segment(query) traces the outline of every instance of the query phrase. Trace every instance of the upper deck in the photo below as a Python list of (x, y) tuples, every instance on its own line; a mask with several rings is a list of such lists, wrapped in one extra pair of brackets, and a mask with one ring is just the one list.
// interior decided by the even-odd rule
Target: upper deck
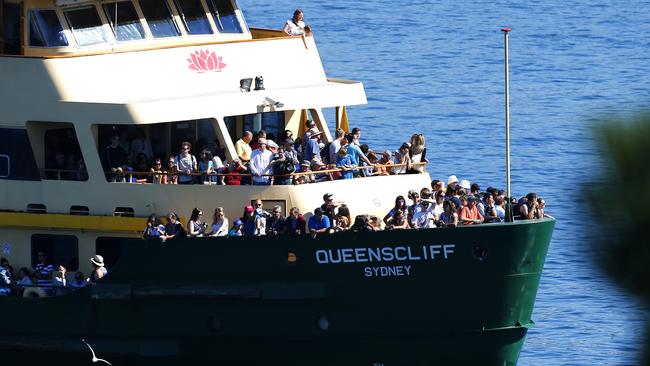
[[(0, 85), (1, 104), (3, 113), (0, 124), (22, 125), (26, 121), (66, 121), (84, 123), (144, 124), (198, 118), (255, 113), (264, 108), (267, 100), (281, 101), (285, 110), (329, 107), (367, 103), (361, 83), (330, 80), (326, 77), (313, 37), (285, 37), (283, 32), (248, 28), (241, 12), (233, 0), (177, 0), (161, 1), (139, 0), (114, 2), (83, 0), (40, 0), (22, 1), (4, 0), (0, 28), (4, 41), (0, 46), (0, 72), (4, 81)], [(264, 90), (254, 90), (249, 94), (241, 93), (240, 84), (260, 76), (264, 79)], [(282, 110), (277, 103), (273, 109)]]

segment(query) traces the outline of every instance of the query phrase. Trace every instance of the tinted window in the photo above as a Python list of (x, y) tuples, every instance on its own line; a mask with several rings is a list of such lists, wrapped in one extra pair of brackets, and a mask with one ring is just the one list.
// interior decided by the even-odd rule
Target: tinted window
[(212, 34), (213, 32), (207, 18), (206, 13), (200, 1), (201, 0), (175, 0), (176, 5), (185, 26), (188, 34), (192, 35), (201, 34)]
[(5, 1), (0, 1), (0, 7), (2, 7), (1, 17), (0, 21), (3, 25), (0, 29), (0, 35), (4, 40), (4, 48), (3, 52), (7, 54), (22, 54), (21, 39), (21, 19), (22, 17), (21, 4), (12, 4)]
[(23, 129), (0, 129), (0, 157), (0, 179), (23, 180), (40, 180), (39, 172), (34, 157), (30, 142), (28, 138), (27, 131)]
[(98, 237), (96, 240), (96, 254), (100, 255), (104, 258), (104, 262), (106, 266), (110, 269), (116, 263), (120, 256), (120, 240), (127, 240), (122, 238), (106, 237)]
[(79, 46), (85, 46), (105, 43), (108, 41), (108, 37), (104, 30), (102, 23), (95, 7), (93, 6), (84, 7), (65, 10), (65, 14), (76, 41)]
[(244, 130), (255, 132), (259, 131), (260, 129), (264, 129), (268, 135), (273, 135), (276, 139), (284, 130), (284, 112), (265, 112), (256, 114), (244, 115)]
[[(124, 2), (106, 3), (103, 6), (108, 18), (108, 20), (118, 41), (127, 41), (143, 39), (145, 38), (145, 33), (142, 25), (133, 5), (130, 1), (122, 1)], [(116, 10), (117, 12), (117, 20), (116, 17)]]
[(242, 29), (238, 20), (234, 9), (231, 0), (207, 0), (211, 12), (214, 18), (215, 23), (220, 33), (242, 33)]
[(69, 271), (77, 271), (79, 266), (78, 249), (78, 241), (76, 236), (67, 235), (33, 234), (31, 240), (32, 268), (37, 262), (37, 252), (43, 252), (47, 257), (49, 262), (55, 266), (62, 265)]
[(151, 31), (152, 35), (156, 38), (173, 37), (180, 36), (180, 33), (173, 20), (172, 15), (165, 1), (155, 0), (140, 0), (139, 2), (143, 13)]
[(0, 178), (8, 178), (10, 174), (10, 161), (9, 156), (5, 155), (0, 155)]
[(44, 146), (45, 179), (60, 180), (69, 180), (86, 181), (88, 177), (78, 141), (73, 127), (65, 128), (46, 130)]
[(55, 11), (53, 10), (33, 10), (29, 12), (30, 42), (30, 46), (41, 47), (63, 47), (68, 46), (68, 42), (66, 38), (61, 24)]

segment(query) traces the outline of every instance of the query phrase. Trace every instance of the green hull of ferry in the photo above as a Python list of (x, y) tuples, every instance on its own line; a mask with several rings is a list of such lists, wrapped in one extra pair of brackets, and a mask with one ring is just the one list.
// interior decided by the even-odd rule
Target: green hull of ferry
[(131, 240), (122, 241), (120, 259), (101, 283), (67, 295), (36, 299), (0, 298), (0, 313), (4, 314), (0, 336), (0, 354), (36, 362), (54, 360), (76, 364), (90, 364), (90, 352), (80, 339), (86, 339), (95, 349), (97, 356), (116, 364), (151, 364), (291, 365), (516, 365), (528, 327), (532, 325), (531, 315), (555, 220), (546, 219), (469, 227), (334, 234), (310, 237), (208, 238), (174, 240), (166, 243)]

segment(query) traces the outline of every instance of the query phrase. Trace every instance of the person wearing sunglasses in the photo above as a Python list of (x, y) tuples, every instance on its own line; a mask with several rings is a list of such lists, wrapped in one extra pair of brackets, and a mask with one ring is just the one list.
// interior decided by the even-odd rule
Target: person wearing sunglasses
[(192, 174), (198, 171), (197, 161), (195, 157), (190, 154), (191, 147), (191, 143), (185, 141), (181, 143), (181, 151), (176, 157), (174, 162), (178, 172), (180, 173), (179, 175), (178, 184), (193, 184), (194, 180)]

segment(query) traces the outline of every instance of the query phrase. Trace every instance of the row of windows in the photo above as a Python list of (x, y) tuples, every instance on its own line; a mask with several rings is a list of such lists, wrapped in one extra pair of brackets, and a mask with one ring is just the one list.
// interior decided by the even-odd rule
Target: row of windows
[[(49, 263), (55, 266), (62, 265), (69, 271), (75, 271), (79, 269), (78, 237), (71, 235), (34, 234), (31, 238), (31, 259), (32, 269), (38, 262), (37, 253), (44, 253), (47, 257)], [(96, 253), (103, 256), (105, 265), (110, 268), (117, 262), (120, 254), (119, 238), (109, 237), (98, 237), (96, 240)]]
[[(137, 41), (147, 38), (146, 29), (156, 39), (181, 36), (181, 26), (188, 35), (207, 35), (217, 33), (239, 33), (243, 32), (231, 0), (174, 0), (170, 2), (158, 0), (127, 0), (116, 2), (104, 2), (100, 8), (93, 5), (78, 7), (63, 8), (62, 14), (78, 46), (88, 46), (112, 42), (110, 31), (117, 42)], [(34, 9), (29, 11), (30, 47), (66, 47), (70, 44), (63, 26), (55, 9)], [(172, 2), (181, 21), (180, 26), (174, 20)], [(102, 23), (102, 15), (107, 20), (107, 24)]]

